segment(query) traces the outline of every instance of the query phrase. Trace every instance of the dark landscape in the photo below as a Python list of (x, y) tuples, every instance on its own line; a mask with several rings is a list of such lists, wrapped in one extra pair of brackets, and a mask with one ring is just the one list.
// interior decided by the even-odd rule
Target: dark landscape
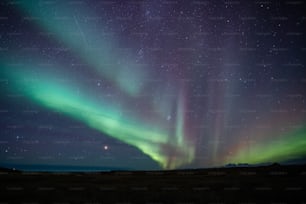
[(273, 164), (273, 165), (257, 167), (234, 167), (188, 170), (160, 171), (119, 171), (88, 173), (77, 172), (69, 173), (28, 172), (14, 171), (7, 169), (1, 169), (0, 178), (0, 202), (3, 203), (208, 203), (305, 203), (306, 169), (305, 165), (284, 165)]

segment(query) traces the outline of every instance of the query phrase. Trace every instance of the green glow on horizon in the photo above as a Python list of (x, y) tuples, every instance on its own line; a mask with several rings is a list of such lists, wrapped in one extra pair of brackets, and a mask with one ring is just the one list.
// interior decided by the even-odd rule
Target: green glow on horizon
[(227, 160), (225, 163), (242, 163), (257, 164), (271, 162), (282, 162), (298, 158), (302, 155), (306, 155), (306, 129), (305, 127), (295, 131), (294, 131), (283, 136), (275, 142), (271, 142), (260, 144), (255, 145), (248, 148), (244, 148), (239, 150), (236, 154), (229, 158)]
[[(155, 127), (154, 124), (146, 124), (140, 119), (136, 119), (127, 115), (121, 115), (117, 107), (107, 101), (97, 101), (90, 95), (84, 91), (78, 93), (73, 89), (74, 85), (71, 81), (69, 84), (54, 80), (57, 77), (46, 71), (40, 73), (33, 78), (31, 72), (34, 68), (23, 65), (19, 68), (6, 66), (4, 69), (10, 80), (10, 86), (15, 90), (21, 90), (25, 96), (40, 105), (65, 114), (70, 117), (83, 122), (88, 126), (137, 148), (157, 162), (165, 169), (172, 169), (191, 162), (194, 158), (194, 146), (188, 143), (185, 138), (184, 142), (178, 142), (170, 136), (169, 131), (162, 127)], [(167, 152), (167, 148), (174, 150), (174, 155)], [(181, 141), (183, 136), (180, 131), (178, 139)]]

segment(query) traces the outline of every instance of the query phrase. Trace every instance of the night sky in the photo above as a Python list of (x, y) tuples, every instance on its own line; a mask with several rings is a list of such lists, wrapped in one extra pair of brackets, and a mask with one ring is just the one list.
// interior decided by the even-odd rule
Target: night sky
[(301, 1), (113, 1), (94, 0), (48, 1), (22, 0), (18, 1), (1, 1), (0, 10), (0, 165), (25, 169), (33, 165), (51, 169), (57, 166), (69, 166), (73, 168), (91, 170), (98, 168), (142, 170), (149, 169), (203, 168), (234, 163), (262, 164), (271, 162), (294, 163), (306, 163), (306, 84), (305, 3)]

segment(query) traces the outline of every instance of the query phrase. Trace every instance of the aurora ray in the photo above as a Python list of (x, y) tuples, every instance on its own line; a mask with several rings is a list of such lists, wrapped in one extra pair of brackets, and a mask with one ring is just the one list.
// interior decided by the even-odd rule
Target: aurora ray
[[(122, 56), (117, 56), (114, 51), (119, 45), (112, 39), (111, 35), (102, 35), (106, 32), (96, 19), (101, 19), (98, 15), (84, 7), (80, 6), (74, 10), (64, 2), (54, 1), (56, 2), (41, 2), (39, 3), (35, 0), (24, 0), (18, 2), (17, 6), (29, 16), (24, 19), (40, 19), (35, 21), (37, 24), (48, 32), (55, 34), (57, 40), (65, 44), (69, 47), (100, 74), (110, 80), (115, 81), (118, 87), (129, 94), (135, 96), (141, 92), (142, 86), (146, 73), (144, 72), (145, 68), (141, 65), (134, 63), (130, 60), (125, 60), (121, 63), (117, 63), (117, 59)], [(84, 18), (84, 16), (88, 16), (89, 20)]]

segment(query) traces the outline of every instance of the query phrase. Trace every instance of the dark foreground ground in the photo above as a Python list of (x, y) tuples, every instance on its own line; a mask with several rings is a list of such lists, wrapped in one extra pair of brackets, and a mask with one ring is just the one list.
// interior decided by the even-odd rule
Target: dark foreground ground
[(51, 173), (11, 172), (4, 170), (0, 170), (0, 203), (115, 203), (183, 203), (187, 204), (196, 203), (265, 203), (306, 203), (306, 166), (284, 166), (274, 165), (272, 166), (259, 167), (227, 168), (194, 170), (139, 172), (125, 172), (125, 171), (97, 173)]

